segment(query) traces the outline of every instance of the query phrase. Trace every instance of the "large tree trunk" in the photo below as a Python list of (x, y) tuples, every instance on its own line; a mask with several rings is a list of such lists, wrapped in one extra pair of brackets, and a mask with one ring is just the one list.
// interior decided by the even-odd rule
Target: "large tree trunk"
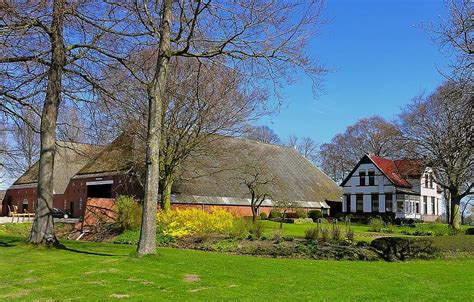
[(148, 129), (146, 147), (146, 169), (145, 190), (140, 237), (138, 245), (138, 254), (143, 255), (155, 253), (156, 249), (156, 221), (157, 203), (159, 196), (159, 154), (161, 135), (162, 99), (164, 96), (168, 65), (170, 57), (170, 35), (172, 0), (165, 0), (163, 4), (162, 14), (161, 31), (157, 62), (155, 72), (155, 76), (148, 89), (149, 105), (149, 112)]
[(455, 229), (460, 229), (460, 206), (461, 196), (456, 192), (451, 191), (450, 193), (451, 197), (451, 218), (450, 225)]
[(42, 113), (40, 135), (41, 143), (37, 192), (37, 201), (34, 220), (29, 238), (29, 242), (36, 244), (58, 245), (58, 241), (55, 235), (52, 214), (51, 210), (53, 206), (53, 177), (55, 150), (55, 132), (59, 106), (61, 99), (61, 87), (62, 74), (65, 63), (65, 49), (63, 37), (63, 25), (65, 0), (54, 0), (53, 15), (51, 29), (51, 45), (52, 51), (50, 68), (48, 72), (48, 81), (46, 95)]

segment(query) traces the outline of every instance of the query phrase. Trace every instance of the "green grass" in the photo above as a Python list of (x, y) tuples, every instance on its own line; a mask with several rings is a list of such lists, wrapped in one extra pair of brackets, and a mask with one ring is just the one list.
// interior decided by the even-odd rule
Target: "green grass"
[(140, 258), (133, 256), (134, 246), (86, 242), (64, 241), (66, 249), (59, 250), (34, 247), (23, 243), (24, 238), (0, 236), (0, 300), (63, 300), (94, 301), (115, 300), (114, 295), (128, 295), (128, 300), (168, 301), (173, 300), (241, 300), (256, 301), (269, 299), (281, 301), (321, 300), (334, 301), (425, 301), (439, 300), (474, 301), (472, 270), (474, 258), (466, 258), (451, 260), (417, 261), (399, 263), (371, 262), (322, 261), (287, 259), (272, 259), (230, 255), (197, 251), (160, 248), (157, 255)]

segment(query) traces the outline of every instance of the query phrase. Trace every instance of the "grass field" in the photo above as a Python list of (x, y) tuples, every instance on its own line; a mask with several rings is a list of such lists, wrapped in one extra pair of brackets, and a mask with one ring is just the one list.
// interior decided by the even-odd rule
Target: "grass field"
[(453, 260), (418, 261), (400, 263), (297, 260), (291, 259), (272, 259), (163, 248), (159, 250), (157, 255), (140, 258), (133, 256), (134, 246), (65, 241), (66, 250), (38, 248), (24, 244), (24, 238), (0, 236), (0, 300), (67, 300), (90, 301), (115, 300), (119, 298), (126, 300), (264, 300), (293, 301), (297, 300), (358, 301), (433, 301), (437, 300), (474, 301), (472, 270), (474, 259), (468, 258)]

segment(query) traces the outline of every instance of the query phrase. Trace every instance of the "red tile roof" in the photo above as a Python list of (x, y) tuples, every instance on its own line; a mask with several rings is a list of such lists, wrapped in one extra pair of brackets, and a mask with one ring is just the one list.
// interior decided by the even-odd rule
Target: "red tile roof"
[(411, 188), (412, 186), (406, 178), (417, 178), (421, 177), (424, 167), (421, 161), (404, 159), (405, 160), (392, 160), (376, 156), (369, 156), (373, 163), (388, 177), (395, 185), (400, 187)]

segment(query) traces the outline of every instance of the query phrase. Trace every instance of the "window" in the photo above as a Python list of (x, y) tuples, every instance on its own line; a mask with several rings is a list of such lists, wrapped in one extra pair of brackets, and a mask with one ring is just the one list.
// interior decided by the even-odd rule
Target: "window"
[(424, 176), (425, 186), (424, 184), (425, 188), (428, 188), (428, 180), (429, 182), (428, 178), (428, 174), (425, 174)]
[(436, 202), (435, 201), (435, 197), (431, 197), (432, 213), (434, 216), (436, 212), (435, 210), (435, 206)]
[(391, 193), (385, 193), (385, 211), (388, 212), (392, 212), (393, 210), (393, 194)]
[(363, 210), (363, 194), (356, 194), (356, 211), (358, 212), (362, 212)]
[(360, 181), (359, 185), (361, 186), (365, 186), (365, 175), (366, 175), (364, 170), (360, 170), (362, 171), (359, 171), (359, 175)]
[(371, 202), (372, 212), (379, 212), (379, 195), (378, 193), (374, 193), (372, 194), (371, 195)]
[(349, 194), (345, 194), (346, 202), (346, 212), (351, 212), (351, 195)]
[(398, 200), (397, 203), (397, 211), (400, 212), (404, 212), (404, 201), (402, 200)]
[(427, 214), (427, 196), (423, 196), (423, 214)]
[(432, 190), (433, 188), (433, 177), (431, 173), (429, 176), (429, 186)]
[(416, 209), (415, 207), (416, 213), (420, 213), (420, 209), (419, 202), (416, 202), (415, 205)]
[(368, 171), (369, 185), (370, 186), (374, 186), (375, 184), (375, 171)]

